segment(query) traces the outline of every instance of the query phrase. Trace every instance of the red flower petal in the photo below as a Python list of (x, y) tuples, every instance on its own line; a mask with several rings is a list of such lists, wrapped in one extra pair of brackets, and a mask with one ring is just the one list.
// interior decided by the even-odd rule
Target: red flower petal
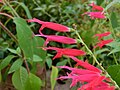
[(103, 10), (105, 9), (102, 7), (94, 4), (94, 2), (88, 5), (92, 6), (92, 10), (104, 11)]
[(68, 57), (72, 58), (75, 62), (76, 60), (77, 64), (89, 70), (90, 70), (101, 73), (102, 71), (99, 69), (88, 63), (78, 59), (76, 57), (70, 56)]
[(98, 37), (99, 40), (103, 37), (107, 36), (111, 34), (110, 32), (106, 32), (101, 34), (96, 34), (93, 36)]
[(67, 37), (63, 36), (51, 35), (35, 35), (38, 36), (42, 36), (47, 38), (45, 43), (44, 46), (48, 46), (46, 45), (50, 42), (48, 41), (53, 41), (65, 44), (74, 44), (78, 42), (74, 39)]
[(70, 56), (79, 56), (87, 54), (84, 52), (84, 51), (76, 49), (64, 48), (50, 47), (44, 48), (46, 50), (56, 50), (58, 54), (54, 57), (54, 59), (59, 58), (63, 55)]
[(112, 39), (108, 39), (110, 40), (105, 40), (101, 41), (95, 46), (94, 47), (94, 48), (98, 47), (102, 48), (103, 46), (112, 42), (114, 40)]
[(43, 25), (41, 27), (39, 30), (40, 34), (41, 32), (45, 27), (59, 32), (70, 32), (70, 29), (67, 27), (63, 25), (51, 22), (45, 22), (35, 18), (31, 19), (29, 19), (28, 22), (36, 22)]
[(104, 14), (105, 13), (99, 12), (87, 12), (82, 15), (86, 14), (91, 17), (91, 19), (97, 18), (102, 19), (106, 18)]

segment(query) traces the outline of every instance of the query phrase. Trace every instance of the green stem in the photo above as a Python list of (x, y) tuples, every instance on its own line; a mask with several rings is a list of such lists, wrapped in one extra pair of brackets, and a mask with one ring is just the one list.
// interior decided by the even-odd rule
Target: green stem
[(90, 54), (93, 58), (95, 61), (99, 66), (102, 70), (103, 71), (105, 72), (108, 77), (110, 77), (112, 83), (113, 82), (117, 88), (119, 88), (119, 86), (117, 84), (111, 77), (108, 73), (104, 68), (103, 66), (102, 68), (102, 66), (98, 61), (95, 56), (92, 52), (84, 42), (81, 37), (77, 31), (78, 30), (73, 30), (77, 33), (76, 34), (80, 40), (81, 42), (85, 47)]

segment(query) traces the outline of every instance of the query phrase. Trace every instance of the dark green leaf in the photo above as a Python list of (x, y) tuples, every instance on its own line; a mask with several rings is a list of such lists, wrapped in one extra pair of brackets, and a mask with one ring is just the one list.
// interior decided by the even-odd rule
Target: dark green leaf
[(20, 47), (23, 51), (24, 54), (26, 58), (31, 58), (32, 60), (33, 56), (33, 52), (32, 41), (33, 34), (31, 30), (24, 19), (20, 18), (14, 18), (14, 23), (15, 21), (17, 33), (18, 41)]
[[(20, 69), (16, 71), (15, 72), (12, 77), (12, 82), (14, 86), (17, 90), (25, 90), (24, 87), (26, 81), (28, 76), (27, 70), (23, 67), (20, 67)], [(28, 87), (29, 87), (29, 86), (28, 85)]]
[(15, 56), (11, 55), (7, 56), (5, 59), (4, 58), (0, 64), (0, 71), (7, 66), (10, 62)]
[(120, 86), (120, 65), (111, 65), (113, 66), (109, 66), (107, 70), (109, 74), (116, 83)]
[(29, 73), (29, 75), (25, 84), (25, 90), (40, 90), (41, 85), (42, 87), (42, 82), (40, 78), (31, 73)]

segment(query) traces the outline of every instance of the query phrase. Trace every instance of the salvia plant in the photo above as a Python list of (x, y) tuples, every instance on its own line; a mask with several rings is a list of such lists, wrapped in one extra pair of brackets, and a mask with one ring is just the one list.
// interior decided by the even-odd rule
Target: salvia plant
[[(48, 7), (44, 7), (43, 9), (41, 4), (49, 5), (48, 6), (53, 4), (55, 0), (46, 0), (34, 1), (36, 0), (26, 1), (16, 1), (0, 0), (0, 33), (0, 90), (6, 90), (7, 87), (10, 90), (49, 90), (47, 87), (46, 73), (49, 69), (51, 71), (50, 80), (51, 86), (51, 90), (56, 90), (55, 86), (56, 82), (60, 80), (61, 82), (70, 79), (72, 84), (66, 89), (75, 90), (119, 90), (120, 84), (120, 64), (119, 66), (120, 58), (120, 42), (118, 33), (119, 27), (119, 21), (116, 13), (108, 9), (114, 7), (115, 8), (120, 6), (120, 0), (106, 1), (102, 0), (90, 1), (92, 0), (70, 1), (58, 0), (54, 3), (59, 3), (61, 2), (65, 5), (72, 9), (68, 4), (73, 1), (73, 5), (77, 3), (74, 2), (79, 2), (85, 7), (80, 6), (80, 8), (78, 9), (88, 7), (85, 9), (81, 10), (82, 12), (80, 15), (79, 20), (82, 20), (80, 26), (74, 20), (73, 26), (68, 27), (69, 24), (66, 18), (66, 23), (58, 24), (56, 19), (48, 12), (44, 10)], [(61, 16), (57, 18), (63, 22), (65, 22), (65, 16), (61, 14), (65, 14), (71, 19), (72, 15), (78, 12), (71, 11), (71, 14), (69, 8), (68, 11), (60, 12)], [(42, 20), (36, 17), (38, 10), (40, 10), (52, 19), (50, 21)], [(106, 27), (111, 30), (94, 31), (94, 30), (89, 31), (83, 30), (87, 27), (93, 28), (98, 27), (98, 29)], [(54, 5), (49, 7), (58, 8)], [(65, 7), (60, 8), (59, 6), (59, 12), (63, 8)], [(30, 8), (34, 8), (34, 12)], [(33, 16), (29, 13), (34, 13)], [(27, 4), (30, 3), (31, 7)], [(21, 7), (24, 9), (18, 9)], [(37, 15), (41, 17), (43, 15)], [(60, 87), (59, 90), (63, 90)], [(96, 26), (97, 22), (99, 24)], [(74, 18), (78, 18), (77, 16)], [(112, 61), (108, 59), (112, 59)], [(37, 6), (37, 8), (34, 7)]]

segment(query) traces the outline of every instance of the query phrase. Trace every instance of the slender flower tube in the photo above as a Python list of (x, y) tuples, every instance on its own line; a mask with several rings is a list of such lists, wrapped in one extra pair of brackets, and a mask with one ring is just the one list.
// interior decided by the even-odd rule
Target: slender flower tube
[(86, 14), (92, 18), (90, 19), (95, 19), (96, 18), (101, 19), (105, 19), (106, 18), (104, 14), (105, 13), (99, 12), (87, 12), (82, 15)]
[(114, 40), (112, 39), (108, 39), (110, 40), (105, 40), (98, 42), (96, 46), (94, 46), (94, 48), (98, 47), (102, 48), (103, 46), (112, 42)]
[(91, 6), (92, 6), (92, 10), (104, 11), (103, 10), (105, 9), (102, 7), (94, 4), (94, 2), (88, 5)]
[(46, 37), (47, 38), (44, 44), (44, 46), (48, 46), (46, 45), (51, 41), (53, 41), (65, 44), (74, 44), (78, 42), (74, 39), (67, 37), (63, 36), (51, 35), (42, 35), (44, 34), (40, 35), (39, 34), (34, 36), (39, 36)]
[(87, 54), (84, 52), (84, 51), (76, 49), (64, 48), (51, 47), (42, 48), (45, 50), (56, 50), (57, 52), (58, 53), (54, 56), (53, 60), (57, 58), (59, 58), (63, 56), (61, 55), (72, 56), (79, 56)]
[(28, 22), (36, 22), (43, 25), (41, 27), (39, 30), (40, 34), (41, 32), (44, 28), (48, 28), (59, 32), (70, 32), (70, 28), (69, 28), (66, 26), (59, 24), (51, 22), (47, 22), (39, 20), (40, 19), (32, 18), (34, 19), (29, 19)]
[(99, 34), (95, 34), (94, 37), (98, 37), (98, 41), (99, 40), (103, 37), (107, 36), (111, 34), (110, 32), (104, 32), (106, 33)]
[(77, 58), (73, 56), (68, 56), (75, 61), (76, 63), (77, 61), (77, 65), (81, 66), (87, 69), (92, 71), (101, 73), (102, 71), (99, 69), (88, 63), (78, 59)]

